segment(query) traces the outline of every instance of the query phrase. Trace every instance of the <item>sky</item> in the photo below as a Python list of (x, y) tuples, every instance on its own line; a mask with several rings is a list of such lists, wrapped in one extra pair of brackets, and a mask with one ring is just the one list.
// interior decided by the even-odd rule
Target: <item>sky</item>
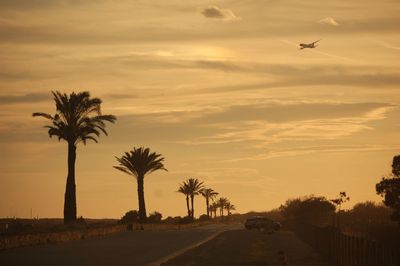
[[(389, 174), (393, 156), (400, 153), (400, 33), (400, 3), (396, 0), (319, 1), (315, 0), (226, 0), (222, 1), (134, 0), (1, 0), (0, 9), (0, 217), (30, 217), (30, 213), (39, 217), (62, 217), (67, 167), (67, 144), (48, 137), (43, 119), (31, 117), (33, 112), (56, 112), (50, 90), (58, 90), (65, 93), (87, 91), (103, 100), (102, 113), (117, 115), (117, 123), (107, 126), (109, 136), (102, 136), (98, 144), (79, 145), (77, 151), (76, 176), (78, 216), (95, 218), (120, 218), (126, 211), (138, 208), (135, 179), (113, 168), (117, 163), (115, 157), (141, 145), (163, 155), (168, 172), (159, 171), (145, 177), (145, 198), (148, 212), (158, 211), (167, 216), (186, 215), (185, 196), (176, 192), (180, 183), (188, 178), (197, 178), (232, 202), (240, 212), (269, 210), (278, 207), (290, 198), (313, 194), (334, 198), (343, 190), (352, 198), (345, 208), (366, 200), (381, 201), (375, 192), (375, 184), (385, 175)], [(196, 196), (195, 215), (205, 214), (205, 200)], [(313, 42), (320, 39), (317, 48), (300, 50), (297, 44)]]

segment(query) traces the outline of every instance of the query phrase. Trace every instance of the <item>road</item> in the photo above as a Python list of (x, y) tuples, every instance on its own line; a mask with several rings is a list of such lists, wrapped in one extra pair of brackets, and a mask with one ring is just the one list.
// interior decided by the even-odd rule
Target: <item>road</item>
[(0, 265), (38, 265), (42, 266), (51, 265), (83, 265), (87, 266), (94, 265), (157, 265), (169, 258), (179, 254), (186, 248), (195, 246), (223, 231), (237, 228), (237, 226), (217, 225), (208, 225), (196, 228), (181, 230), (151, 230), (127, 232), (121, 233), (98, 239), (92, 239), (62, 243), (19, 248), (10, 250), (0, 251)]
[[(224, 232), (208, 242), (193, 249), (161, 265), (164, 266), (219, 266), (223, 265), (246, 266), (280, 266), (284, 265), (299, 266), (325, 266), (329, 265), (326, 261), (317, 254), (306, 244), (299, 239), (293, 232), (285, 231), (280, 231), (272, 234), (268, 234), (254, 230), (249, 231), (244, 229), (232, 230)], [(287, 261), (286, 265), (283, 261)]]

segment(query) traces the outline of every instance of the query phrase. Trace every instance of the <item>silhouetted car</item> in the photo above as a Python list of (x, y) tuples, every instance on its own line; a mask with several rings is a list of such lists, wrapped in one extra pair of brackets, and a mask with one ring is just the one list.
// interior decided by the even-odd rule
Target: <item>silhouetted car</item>
[(270, 232), (277, 231), (282, 227), (280, 223), (278, 222), (276, 222), (266, 217), (260, 216), (255, 216), (257, 217), (252, 217), (247, 219), (245, 223), (245, 228), (249, 230), (253, 229), (264, 230)]

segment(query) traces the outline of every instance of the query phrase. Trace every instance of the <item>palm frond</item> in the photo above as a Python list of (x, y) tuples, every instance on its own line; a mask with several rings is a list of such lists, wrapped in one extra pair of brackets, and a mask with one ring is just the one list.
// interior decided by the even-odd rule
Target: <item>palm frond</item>
[(32, 114), (33, 117), (40, 116), (46, 118), (50, 120), (53, 120), (54, 119), (50, 114), (38, 112), (36, 112)]
[(132, 151), (126, 152), (122, 157), (115, 157), (119, 163), (119, 167), (123, 167), (124, 169), (128, 169), (131, 173), (137, 177), (143, 178), (147, 175), (155, 171), (160, 170), (168, 170), (164, 166), (164, 159), (160, 154), (154, 153), (150, 153), (150, 149), (141, 147), (138, 148), (134, 147)]
[(59, 138), (76, 144), (82, 141), (85, 145), (87, 140), (92, 140), (97, 143), (100, 133), (107, 135), (106, 126), (105, 122), (115, 123), (116, 117), (112, 115), (101, 115), (100, 106), (102, 102), (99, 98), (90, 98), (90, 93), (85, 91), (77, 93), (73, 92), (69, 95), (56, 91), (52, 91), (53, 96), (56, 107), (56, 114), (53, 116), (49, 114), (36, 112), (31, 115), (35, 116), (41, 116), (53, 121), (52, 122), (52, 128), (58, 128), (58, 130), (52, 129), (49, 133), (50, 136), (57, 135)]

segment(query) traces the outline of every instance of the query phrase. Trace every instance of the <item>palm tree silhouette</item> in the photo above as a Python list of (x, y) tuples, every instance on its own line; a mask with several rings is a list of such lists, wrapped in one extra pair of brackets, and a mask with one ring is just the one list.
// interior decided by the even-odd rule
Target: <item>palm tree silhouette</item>
[(210, 188), (205, 188), (201, 190), (200, 189), (200, 194), (206, 199), (207, 217), (210, 218), (210, 207), (209, 202), (210, 198), (212, 201), (219, 193)]
[(134, 147), (130, 152), (126, 152), (121, 158), (115, 157), (119, 163), (119, 166), (115, 166), (113, 167), (129, 175), (136, 177), (137, 181), (138, 200), (139, 210), (139, 222), (145, 222), (147, 217), (146, 212), (144, 194), (144, 177), (149, 174), (155, 171), (159, 170), (163, 170), (168, 171), (164, 167), (163, 163), (164, 159), (161, 154), (154, 153), (150, 153), (150, 149), (142, 147), (138, 148)]
[(224, 209), (228, 200), (227, 198), (222, 197), (218, 199), (217, 202), (218, 207), (220, 210), (220, 216), (223, 217), (224, 217)]
[(193, 220), (194, 218), (194, 197), (199, 194), (203, 187), (203, 182), (201, 182), (197, 179), (193, 178), (188, 178), (184, 183), (185, 185), (185, 182), (190, 196), (191, 202), (191, 210), (190, 215)]
[(180, 186), (177, 192), (184, 194), (186, 197), (186, 202), (188, 217), (191, 217), (191, 212), (189, 204), (190, 190), (188, 184), (185, 182), (183, 182)]
[(218, 204), (217, 202), (213, 202), (210, 206), (210, 212), (213, 213), (214, 213), (214, 218), (218, 217), (217, 216)]
[(225, 204), (225, 208), (227, 211), (227, 215), (230, 216), (231, 214), (231, 210), (236, 210), (236, 207), (228, 200)]
[(44, 126), (48, 129), (49, 137), (56, 136), (60, 142), (61, 139), (68, 143), (68, 169), (64, 205), (64, 223), (72, 222), (76, 220), (76, 195), (75, 172), (76, 150), (76, 145), (81, 141), (85, 146), (88, 139), (98, 143), (97, 139), (102, 131), (107, 136), (105, 121), (113, 123), (117, 118), (112, 115), (101, 115), (101, 106), (102, 101), (98, 98), (90, 98), (89, 92), (81, 92), (77, 93), (73, 92), (69, 95), (60, 93), (59, 91), (52, 92), (56, 106), (56, 114), (52, 115), (45, 113), (36, 112), (32, 114), (34, 117), (39, 116), (43, 117), (51, 121), (51, 125)]

